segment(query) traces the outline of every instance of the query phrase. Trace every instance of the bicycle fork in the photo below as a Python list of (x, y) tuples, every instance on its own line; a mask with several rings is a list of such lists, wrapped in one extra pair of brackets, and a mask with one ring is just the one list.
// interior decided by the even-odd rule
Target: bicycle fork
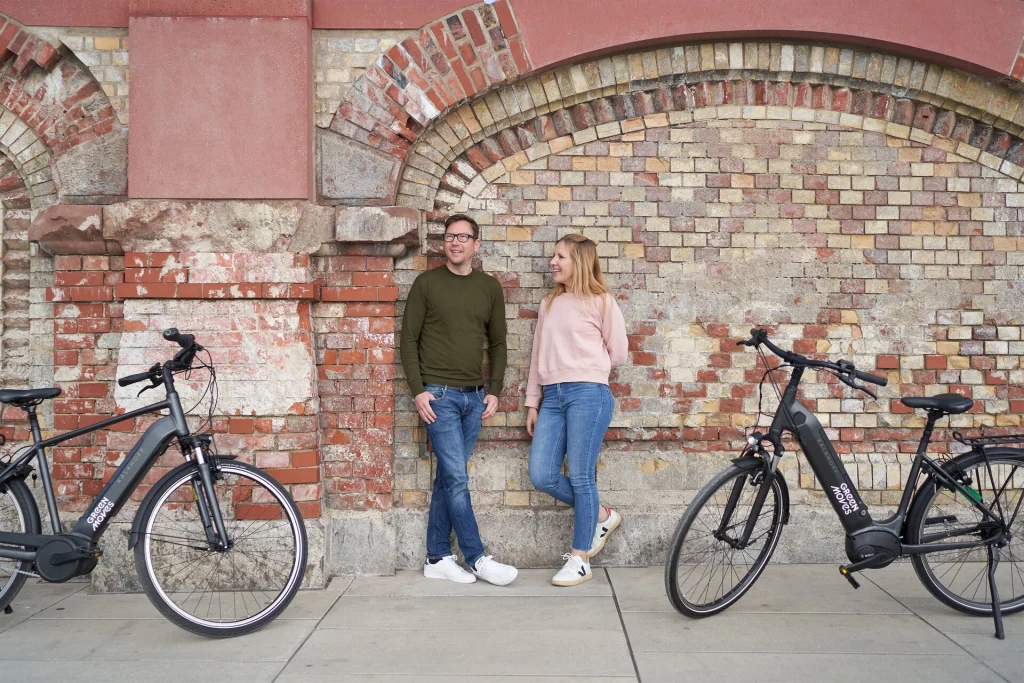
[(229, 549), (231, 544), (228, 537), (214, 486), (212, 469), (199, 444), (195, 443), (193, 447), (193, 452), (199, 473), (199, 478), (192, 477), (191, 484), (209, 545), (213, 549), (221, 551)]
[[(756, 441), (756, 445), (752, 443), (751, 447), (760, 455), (764, 463), (760, 472), (761, 480), (759, 488), (752, 505), (749, 516), (746, 521), (741, 536), (737, 539), (730, 538), (727, 532), (734, 511), (747, 481), (747, 476), (738, 477), (735, 482), (718, 528), (713, 535), (720, 540), (737, 549), (743, 549), (747, 547), (757, 521), (760, 516), (763, 505), (773, 485), (777, 464), (782, 457), (769, 455), (761, 445), (757, 434), (751, 440)], [(754, 483), (758, 474), (754, 474)]]

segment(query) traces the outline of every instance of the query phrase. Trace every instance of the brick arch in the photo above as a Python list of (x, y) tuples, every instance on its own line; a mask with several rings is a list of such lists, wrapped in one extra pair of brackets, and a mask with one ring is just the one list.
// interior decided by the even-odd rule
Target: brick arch
[(706, 117), (717, 117), (716, 107), (762, 107), (766, 117), (778, 107), (790, 107), (815, 118), (828, 111), (837, 124), (868, 120), (899, 133), (898, 137), (945, 137), (964, 147), (962, 154), (1020, 180), (1024, 154), (1024, 101), (1019, 93), (963, 72), (884, 53), (869, 53), (834, 46), (792, 45), (751, 41), (744, 43), (690, 45), (608, 57), (533, 76), (487, 94), (452, 110), (419, 136), (406, 157), (397, 192), (397, 203), (430, 212), (438, 208), (434, 197), (444, 197), (445, 188), (452, 169), (469, 185), (476, 173), (493, 175), (527, 161), (533, 145), (597, 126), (655, 114), (690, 111)]
[[(842, 35), (816, 12), (786, 11), (786, 27), (770, 25), (773, 19), (751, 19), (748, 12), (729, 13), (721, 4), (683, 26), (675, 14), (650, 13), (651, 25), (601, 28), (582, 17), (584, 27), (562, 41), (540, 41), (537, 26), (545, 14), (565, 13), (568, 5), (543, 9), (509, 0), (472, 5), (427, 24), (415, 35), (390, 49), (356, 82), (334, 116), (330, 129), (344, 140), (362, 143), (354, 150), (343, 145), (321, 154), (358, 167), (370, 159), (381, 181), (374, 198), (327, 192), (323, 196), (353, 203), (381, 203), (403, 193), (397, 172), (427, 133), (465, 117), (467, 109), (483, 130), (537, 110), (542, 113), (625, 89), (635, 89), (636, 81), (740, 80), (778, 75), (782, 81), (831, 83), (846, 80), (849, 87), (887, 91), (898, 97), (911, 97), (969, 115), (1014, 134), (1024, 122), (1019, 79), (1024, 73), (1024, 57), (1016, 54), (1021, 36), (1002, 36), (1006, 31), (979, 26), (967, 15), (960, 19), (963, 34), (987, 36), (988, 40), (958, 40), (931, 17), (900, 9), (899, 19), (884, 20), (887, 9), (852, 8), (856, 21), (844, 22)], [(572, 49), (579, 55), (623, 49), (655, 41), (684, 40), (689, 30), (691, 36), (714, 34), (806, 35), (860, 45), (893, 45), (907, 57), (864, 48), (760, 41), (732, 41), (654, 49), (569, 65), (542, 74), (540, 70), (574, 60)], [(912, 44), (902, 45), (897, 24), (903, 21), (916, 27)], [(923, 54), (970, 68), (973, 74), (909, 56)], [(947, 10), (945, 20), (961, 11), (955, 3), (938, 0)], [(804, 0), (773, 0), (773, 4), (802, 5)], [(991, 82), (990, 76), (1002, 77), (1006, 84)], [(618, 12), (613, 3), (601, 11)], [(628, 60), (621, 70), (615, 60)], [(321, 178), (321, 190), (331, 183)]]
[(29, 317), (30, 299), (29, 293), (30, 283), (29, 251), (27, 236), (29, 212), (31, 205), (30, 193), (21, 170), (10, 156), (10, 149), (5, 149), (0, 157), (0, 386), (23, 384), (28, 376), (30, 321)]
[[(21, 170), (33, 209), (53, 204), (64, 195), (121, 194), (127, 192), (89, 191), (98, 188), (110, 189), (110, 169), (127, 168), (127, 150), (124, 130), (100, 85), (90, 71), (70, 52), (38, 35), (0, 13), (0, 150)], [(99, 156), (89, 149), (103, 149)]]
[[(453, 131), (458, 142), (441, 156), (452, 158), (446, 166), (425, 164), (426, 155), (439, 153), (434, 147), (425, 155), (417, 147), (401, 178), (406, 192), (398, 198), (426, 212), (426, 238), (442, 231), (441, 220), (453, 211), (464, 211), (489, 183), (504, 179), (524, 165), (575, 146), (649, 129), (717, 119), (777, 120), (827, 124), (885, 134), (892, 137), (940, 147), (1019, 181), (1024, 177), (1024, 139), (974, 117), (921, 101), (875, 91), (824, 84), (747, 79), (712, 81), (622, 92), (589, 100), (530, 118), (484, 135), (478, 121), (459, 117), (463, 130)], [(447, 138), (426, 136), (423, 144), (436, 143)]]

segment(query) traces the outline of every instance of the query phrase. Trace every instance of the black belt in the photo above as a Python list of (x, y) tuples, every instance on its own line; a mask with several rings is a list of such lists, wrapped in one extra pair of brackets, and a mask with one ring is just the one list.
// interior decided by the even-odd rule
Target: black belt
[(448, 390), (450, 390), (465, 393), (473, 392), (485, 389), (484, 385), (468, 386), (459, 386), (441, 385), (437, 386), (444, 386)]

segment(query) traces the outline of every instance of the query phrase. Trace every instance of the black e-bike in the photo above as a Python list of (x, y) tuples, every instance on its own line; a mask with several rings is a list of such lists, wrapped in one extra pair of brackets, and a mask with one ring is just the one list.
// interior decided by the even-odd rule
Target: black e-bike
[[(841, 383), (875, 396), (857, 380), (885, 386), (887, 379), (858, 370), (850, 361), (818, 361), (779, 348), (769, 341), (765, 329), (753, 329), (749, 339), (738, 344), (755, 347), (765, 365), (767, 376), (782, 367), (792, 367), (791, 375), (767, 434), (753, 433), (740, 457), (714, 478), (695, 497), (677, 526), (666, 561), (666, 591), (675, 609), (696, 619), (719, 613), (735, 603), (761, 575), (778, 544), (784, 524), (789, 521), (789, 491), (778, 465), (783, 455), (783, 431), (792, 433), (846, 531), (845, 548), (850, 564), (838, 567), (841, 574), (857, 589), (854, 572), (884, 567), (901, 557), (910, 557), (919, 579), (933, 595), (948, 606), (970, 615), (994, 617), (996, 638), (1004, 638), (1002, 615), (1024, 610), (1024, 515), (1020, 515), (1024, 493), (1024, 449), (1009, 447), (1011, 443), (1024, 443), (1024, 435), (969, 438), (953, 434), (971, 450), (954, 457), (936, 459), (926, 453), (937, 419), (970, 410), (974, 400), (955, 394), (901, 399), (906, 406), (926, 410), (927, 420), (897, 510), (890, 518), (874, 520), (816, 416), (797, 399), (797, 390), (806, 368), (831, 372)], [(771, 368), (762, 346), (781, 358), (784, 364)]]
[[(33, 442), (6, 462), (0, 462), (0, 608), (9, 613), (10, 605), (28, 576), (37, 576), (48, 582), (61, 582), (91, 573), (103, 552), (97, 544), (111, 521), (128, 500), (158, 458), (176, 441), (185, 460), (151, 487), (138, 509), (127, 539), (143, 590), (161, 613), (180, 627), (205, 636), (224, 637), (247, 634), (269, 623), (285, 609), (298, 591), (306, 569), (307, 537), (302, 518), (289, 493), (266, 472), (230, 457), (214, 456), (212, 433), (191, 433), (174, 385), (174, 375), (192, 370), (194, 362), (210, 371), (211, 419), (216, 390), (213, 365), (195, 358), (203, 349), (192, 336), (171, 328), (162, 337), (182, 346), (172, 360), (154, 364), (148, 371), (118, 379), (121, 387), (149, 380), (149, 388), (164, 387), (167, 397), (160, 402), (43, 440), (35, 407), (61, 394), (60, 388), (0, 391), (0, 401), (27, 411)], [(151, 424), (70, 531), (63, 530), (44, 449), (139, 416), (166, 410), (168, 414)], [(25, 482), (32, 470), (30, 459), (37, 458), (53, 534), (43, 534), (37, 506)]]

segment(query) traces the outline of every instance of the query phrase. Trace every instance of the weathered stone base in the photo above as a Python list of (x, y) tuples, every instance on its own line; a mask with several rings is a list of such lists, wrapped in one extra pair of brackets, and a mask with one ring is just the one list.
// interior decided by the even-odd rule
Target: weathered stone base
[[(389, 574), (397, 570), (421, 568), (425, 553), (426, 511), (398, 509), (386, 512), (366, 512), (338, 514), (329, 518), (327, 574)], [(478, 512), (477, 517), (487, 552), (504, 562), (510, 562), (519, 567), (553, 567), (560, 564), (562, 554), (568, 550), (572, 532), (572, 514), (570, 510), (485, 510)], [(686, 508), (674, 508), (660, 511), (621, 509), (624, 521), (600, 557), (600, 564), (612, 566), (647, 566), (663, 564), (674, 529)], [(846, 561), (843, 545), (843, 530), (831, 510), (801, 505), (792, 507), (790, 523), (785, 529), (773, 561), (792, 563), (840, 563)]]
[[(92, 590), (96, 592), (140, 592), (142, 588), (134, 563), (134, 550), (128, 550), (128, 538), (131, 527), (131, 521), (113, 523), (108, 529), (99, 544), (104, 553), (97, 566), (91, 575)], [(324, 559), (325, 535), (321, 519), (306, 520), (306, 529), (309, 549), (306, 572), (302, 588), (322, 588), (326, 586), (328, 575), (324, 573), (325, 565)]]

